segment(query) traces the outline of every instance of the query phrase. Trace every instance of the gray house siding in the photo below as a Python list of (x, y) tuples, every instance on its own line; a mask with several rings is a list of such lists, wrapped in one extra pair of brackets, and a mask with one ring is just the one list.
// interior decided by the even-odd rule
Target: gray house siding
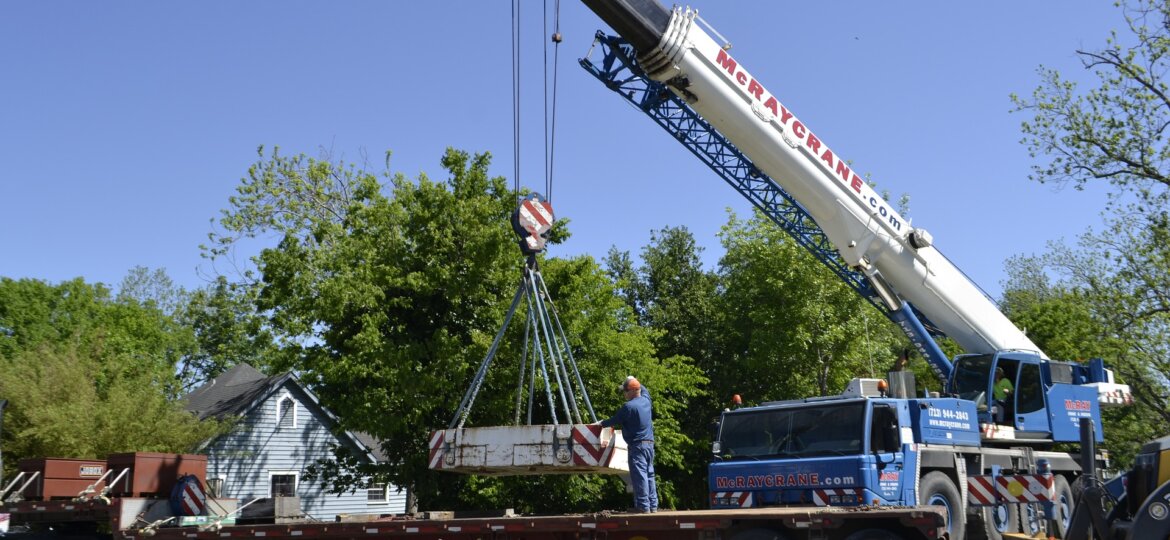
[(331, 445), (346, 445), (362, 454), (367, 452), (345, 438), (339, 440), (328, 429), (335, 423), (300, 387), (289, 379), (248, 411), (231, 432), (218, 438), (207, 447), (209, 483), (220, 483), (222, 496), (240, 499), (243, 504), (253, 499), (273, 496), (273, 476), (280, 475), (276, 480), (288, 480), (290, 475), (296, 477), (295, 494), (301, 498), (302, 511), (311, 518), (332, 521), (337, 514), (399, 513), (405, 512), (405, 491), (391, 487), (388, 499), (371, 503), (365, 488), (343, 495), (329, 494), (317, 483), (304, 479), (306, 468), (322, 457), (332, 456)]

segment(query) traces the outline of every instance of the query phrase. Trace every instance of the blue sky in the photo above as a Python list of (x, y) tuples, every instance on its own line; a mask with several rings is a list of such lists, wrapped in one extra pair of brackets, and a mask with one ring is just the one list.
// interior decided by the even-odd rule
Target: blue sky
[[(198, 288), (212, 271), (197, 249), (262, 145), (382, 166), (384, 151), (392, 150), (391, 171), (442, 178), (438, 161), (446, 147), (494, 154), (493, 173), (513, 177), (510, 5), (507, 1), (398, 1), (102, 2), (16, 0), (0, 4), (0, 276), (60, 281), (76, 277), (116, 285), (132, 266), (164, 268), (179, 285)], [(693, 1), (702, 16), (734, 45), (732, 54), (845, 159), (893, 195), (909, 194), (912, 222), (931, 231), (939, 248), (982, 287), (998, 296), (1006, 258), (1042, 252), (1049, 241), (1071, 239), (1099, 221), (1104, 192), (1060, 190), (1026, 180), (1032, 162), (1020, 141), (1021, 114), (1012, 114), (1009, 93), (1031, 94), (1040, 64), (1083, 78), (1075, 49), (1102, 47), (1110, 30), (1122, 27), (1121, 13), (1108, 2), (797, 2)], [(562, 1), (559, 82), (553, 202), (558, 217), (570, 218), (573, 237), (552, 254), (604, 256), (611, 246), (637, 254), (654, 229), (683, 224), (695, 234), (712, 266), (721, 252), (716, 235), (730, 208), (745, 215), (749, 205), (665, 133), (576, 65), (603, 24), (579, 2)], [(521, 183), (543, 188), (542, 55), (548, 31), (541, 29), (541, 3), (526, 0), (521, 7), (522, 42)]]

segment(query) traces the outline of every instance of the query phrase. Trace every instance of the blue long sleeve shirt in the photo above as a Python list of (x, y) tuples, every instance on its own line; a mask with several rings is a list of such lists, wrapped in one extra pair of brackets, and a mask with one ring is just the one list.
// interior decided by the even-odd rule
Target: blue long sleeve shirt
[(650, 395), (647, 389), (643, 385), (640, 395), (625, 402), (615, 415), (601, 422), (602, 427), (621, 425), (623, 437), (628, 445), (641, 441), (652, 441), (654, 437)]

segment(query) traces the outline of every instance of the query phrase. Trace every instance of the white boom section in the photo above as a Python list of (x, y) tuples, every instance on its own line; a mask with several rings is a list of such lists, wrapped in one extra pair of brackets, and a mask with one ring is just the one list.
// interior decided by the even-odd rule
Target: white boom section
[[(980, 290), (932, 246), (925, 231), (914, 229), (837, 154), (696, 24), (697, 11), (674, 7), (669, 26), (656, 49), (639, 55), (639, 63), (651, 78), (665, 83), (804, 206), (846, 261), (871, 276), (880, 275), (875, 286), (880, 289), (882, 279), (970, 353), (989, 353), (1003, 349), (1039, 350)], [(911, 242), (912, 231), (919, 247)]]

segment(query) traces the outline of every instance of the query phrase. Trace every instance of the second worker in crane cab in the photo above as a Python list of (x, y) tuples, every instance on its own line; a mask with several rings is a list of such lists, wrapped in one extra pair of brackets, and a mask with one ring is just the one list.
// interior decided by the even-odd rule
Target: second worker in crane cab
[(628, 463), (634, 496), (634, 506), (633, 511), (641, 513), (657, 512), (658, 507), (654, 463), (655, 454), (650, 393), (635, 377), (629, 375), (620, 387), (626, 401), (613, 416), (595, 424), (605, 427), (621, 426), (623, 437), (628, 447)]

